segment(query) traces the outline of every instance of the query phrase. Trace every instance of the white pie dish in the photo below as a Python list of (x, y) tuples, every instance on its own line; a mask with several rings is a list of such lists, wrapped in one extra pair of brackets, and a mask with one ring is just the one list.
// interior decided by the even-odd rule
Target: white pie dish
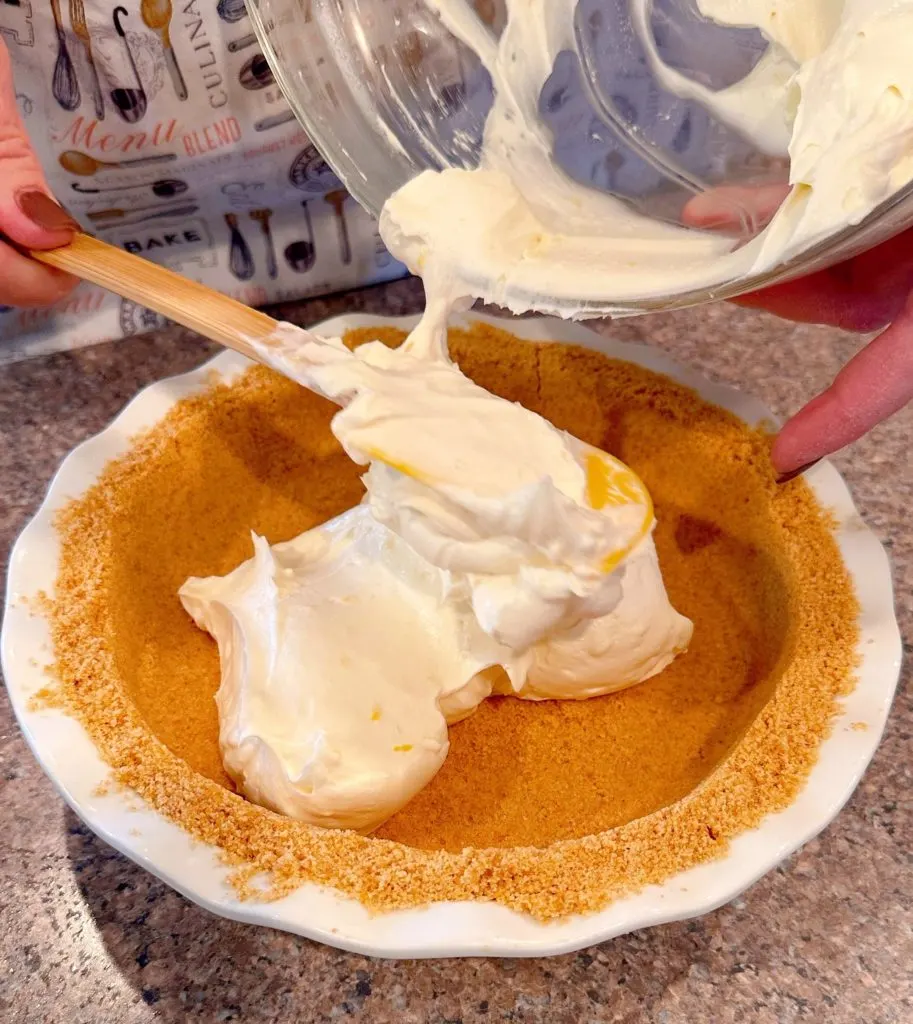
[[(218, 863), (213, 849), (199, 843), (130, 794), (97, 795), (108, 772), (80, 723), (57, 711), (31, 709), (30, 698), (48, 682), (43, 670), (51, 659), (46, 620), (22, 601), (42, 590), (53, 593), (59, 545), (52, 523), (55, 511), (91, 486), (106, 463), (126, 450), (136, 433), (155, 424), (179, 398), (209, 386), (214, 370), (225, 380), (239, 375), (249, 364), (242, 357), (226, 352), (194, 372), (153, 384), (133, 400), (108, 428), (73, 451), (63, 463), (40, 510), (19, 537), (11, 556), (2, 641), (3, 669), (13, 706), (30, 747), (68, 804), (101, 838), (191, 899), (222, 917), (284, 929), (343, 948), (371, 955), (411, 957), (467, 955), (536, 956), (579, 949), (641, 927), (701, 915), (730, 900), (824, 828), (848, 799), (877, 748), (899, 675), (901, 644), (894, 613), (890, 571), (885, 551), (857, 515), (847, 488), (833, 467), (823, 463), (809, 474), (809, 482), (822, 504), (833, 510), (838, 523), (838, 541), (861, 604), (858, 686), (847, 698), (805, 787), (787, 811), (767, 817), (759, 828), (735, 838), (726, 857), (690, 870), (594, 913), (547, 925), (492, 903), (444, 903), (417, 910), (377, 914), (334, 892), (310, 884), (274, 903), (240, 902), (225, 881), (227, 869)], [(768, 411), (758, 402), (679, 367), (657, 350), (608, 340), (581, 326), (553, 320), (504, 321), (472, 315), (527, 339), (573, 342), (655, 370), (695, 388), (705, 399), (731, 410), (750, 424), (771, 420)], [(359, 315), (336, 318), (318, 327), (322, 334), (339, 334), (351, 328), (381, 324), (409, 328), (416, 318), (383, 318)]]

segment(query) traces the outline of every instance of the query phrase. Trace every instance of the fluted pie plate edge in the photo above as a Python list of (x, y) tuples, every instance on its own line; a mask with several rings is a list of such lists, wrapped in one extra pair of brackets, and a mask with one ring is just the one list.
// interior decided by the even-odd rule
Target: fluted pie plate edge
[[(22, 731), (37, 759), (71, 809), (106, 842), (199, 905), (233, 920), (283, 929), (343, 949), (381, 957), (538, 956), (570, 952), (640, 928), (698, 916), (727, 903), (825, 828), (849, 799), (878, 747), (899, 677), (901, 642), (895, 615), (890, 567), (884, 548), (860, 518), (845, 483), (832, 465), (822, 462), (806, 476), (821, 503), (834, 512), (840, 549), (856, 589), (861, 609), (858, 684), (846, 698), (805, 787), (790, 807), (736, 838), (723, 858), (691, 869), (594, 913), (546, 924), (493, 903), (440, 903), (419, 909), (378, 914), (333, 891), (308, 884), (275, 903), (241, 902), (226, 882), (227, 868), (218, 863), (214, 849), (199, 843), (133, 795), (98, 793), (109, 772), (80, 723), (57, 710), (35, 710), (31, 698), (47, 684), (46, 666), (52, 661), (47, 620), (27, 600), (40, 591), (53, 594), (60, 545), (52, 521), (58, 509), (93, 485), (105, 464), (130, 448), (130, 438), (159, 421), (179, 399), (210, 386), (214, 372), (225, 381), (239, 376), (250, 364), (242, 357), (226, 351), (193, 372), (154, 383), (135, 397), (107, 428), (73, 450), (61, 465), (38, 512), (19, 536), (11, 555), (0, 649), (8, 692)], [(704, 399), (730, 410), (749, 424), (773, 421), (770, 412), (756, 400), (683, 368), (655, 349), (605, 338), (583, 326), (551, 319), (505, 320), (473, 314), (464, 321), (482, 321), (530, 340), (571, 342), (654, 370), (695, 389)], [(336, 335), (373, 324), (409, 329), (418, 319), (347, 314), (316, 326), (321, 334)]]

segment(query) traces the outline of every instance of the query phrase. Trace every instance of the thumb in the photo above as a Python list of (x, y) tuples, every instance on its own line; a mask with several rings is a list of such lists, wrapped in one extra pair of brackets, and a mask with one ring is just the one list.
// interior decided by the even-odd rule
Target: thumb
[(830, 387), (807, 405), (785, 425), (775, 442), (772, 453), (775, 468), (783, 475), (834, 452), (858, 439), (913, 399), (913, 294), (901, 313), (887, 329), (853, 358), (839, 373)]
[(18, 112), (10, 59), (6, 47), (0, 41), (0, 231), (15, 243), (26, 248), (47, 249), (66, 244), (79, 227), (78, 223), (53, 200), (39, 162), (32, 148)]

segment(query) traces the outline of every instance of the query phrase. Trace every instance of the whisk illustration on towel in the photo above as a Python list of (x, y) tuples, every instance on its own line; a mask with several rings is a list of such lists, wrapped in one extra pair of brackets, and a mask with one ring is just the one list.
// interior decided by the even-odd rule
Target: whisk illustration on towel
[(54, 66), (52, 80), (52, 94), (60, 106), (67, 111), (74, 111), (79, 107), (81, 98), (79, 84), (74, 65), (68, 50), (67, 41), (60, 4), (60, 0), (51, 0), (51, 7), (57, 38), (57, 55)]
[(255, 265), (251, 251), (238, 225), (238, 217), (234, 214), (228, 213), (223, 216), (230, 233), (229, 269), (238, 280), (250, 280), (255, 274)]
[(144, 24), (158, 35), (163, 48), (166, 66), (176, 95), (180, 100), (188, 99), (188, 90), (170, 39), (170, 27), (173, 11), (171, 0), (142, 0), (140, 12)]

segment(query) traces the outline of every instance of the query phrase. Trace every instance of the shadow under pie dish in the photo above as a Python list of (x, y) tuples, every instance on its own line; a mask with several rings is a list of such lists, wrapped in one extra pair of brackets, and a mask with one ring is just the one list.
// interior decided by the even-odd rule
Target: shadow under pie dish
[[(733, 896), (825, 825), (845, 800), (874, 751), (896, 682), (899, 649), (885, 553), (860, 522), (836, 473), (825, 465), (806, 483), (774, 487), (763, 434), (753, 428), (765, 415), (754, 403), (675, 368), (657, 352), (606, 341), (583, 328), (549, 321), (510, 322), (510, 331), (541, 346), (502, 333), (505, 323), (476, 317), (451, 335), (452, 354), (468, 376), (630, 464), (651, 490), (657, 513), (656, 543), (670, 599), (696, 626), (690, 650), (661, 674), (627, 691), (590, 701), (534, 703), (496, 697), (451, 730), (451, 754), (431, 784), (371, 837), (313, 829), (254, 806), (235, 794), (220, 762), (214, 693), (220, 680), (216, 645), (187, 618), (175, 594), (188, 575), (225, 574), (249, 555), (251, 528), (276, 543), (326, 520), (361, 500), (360, 474), (328, 431), (332, 405), (235, 356), (223, 355), (201, 371), (151, 387), (105, 432), (72, 455), (13, 556), (3, 658), (18, 714), (35, 752), (77, 811), (108, 840), (199, 902), (232, 917), (283, 927), (342, 946), (384, 955), (537, 954), (582, 946), (635, 927), (703, 912)], [(344, 318), (319, 327), (320, 333), (377, 336), (378, 320)], [(52, 596), (45, 613), (30, 616), (16, 601), (44, 589)], [(56, 663), (57, 683), (29, 668), (28, 659)], [(379, 334), (393, 344), (410, 323), (389, 321)], [(90, 749), (77, 769), (61, 737)], [(54, 652), (35, 653), (50, 619)], [(119, 785), (100, 795), (110, 771)]]

